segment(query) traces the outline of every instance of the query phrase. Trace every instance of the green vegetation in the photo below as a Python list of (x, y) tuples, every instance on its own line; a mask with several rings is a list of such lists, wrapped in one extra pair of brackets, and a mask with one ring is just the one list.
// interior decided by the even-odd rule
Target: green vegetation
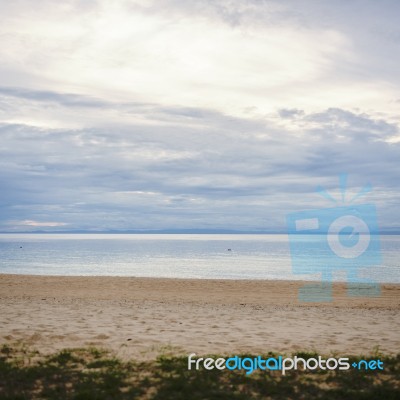
[[(43, 355), (20, 346), (3, 346), (0, 350), (0, 399), (74, 399), (78, 400), (111, 399), (150, 399), (154, 400), (223, 399), (341, 399), (374, 399), (383, 398), (387, 400), (400, 398), (400, 355), (393, 357), (379, 355), (385, 367), (383, 371), (360, 371), (352, 369), (345, 371), (290, 371), (283, 377), (279, 371), (269, 372), (258, 371), (246, 376), (245, 371), (187, 370), (187, 357), (163, 355), (152, 361), (140, 362), (134, 361), (124, 362), (112, 356), (109, 352), (91, 348), (66, 350), (50, 355)], [(297, 355), (306, 358), (313, 357), (315, 354), (302, 352)], [(353, 357), (352, 362), (362, 357)]]

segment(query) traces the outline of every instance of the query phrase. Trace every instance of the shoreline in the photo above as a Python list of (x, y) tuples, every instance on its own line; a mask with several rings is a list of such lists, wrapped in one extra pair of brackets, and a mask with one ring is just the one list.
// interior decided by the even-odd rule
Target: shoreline
[(306, 303), (298, 301), (298, 290), (306, 284), (318, 284), (317, 281), (283, 280), (218, 279), (184, 278), (129, 277), (117, 276), (67, 276), (45, 275), (0, 274), (0, 298), (10, 296), (35, 297), (47, 296), (56, 298), (63, 297), (114, 300), (118, 299), (134, 301), (139, 300), (185, 301), (190, 302), (208, 303), (268, 305), (287, 305), (301, 307), (308, 306), (367, 308), (381, 308), (400, 309), (400, 283), (380, 283), (380, 297), (349, 297), (347, 290), (347, 284), (343, 282), (332, 282), (333, 297), (331, 302), (316, 303)]
[(371, 353), (377, 348), (388, 355), (398, 353), (400, 346), (400, 284), (381, 284), (381, 297), (348, 297), (345, 284), (333, 283), (333, 301), (329, 303), (299, 303), (297, 298), (298, 290), (305, 282), (299, 281), (273, 281), (154, 278), (96, 277), (78, 277), (0, 274), (0, 345), (20, 343), (37, 348), (45, 353), (67, 348), (97, 346), (112, 350), (119, 356), (126, 359), (133, 357), (147, 359), (152, 358), (167, 347), (177, 354), (244, 353), (261, 354), (270, 351), (286, 353), (310, 350), (324, 354), (335, 352), (342, 354)]
[[(0, 272), (0, 277), (3, 276), (15, 277), (19, 276), (24, 277), (39, 277), (46, 278), (44, 277), (57, 278), (101, 278), (136, 279), (167, 280), (190, 281), (225, 281), (240, 282), (244, 281), (251, 282), (257, 281), (262, 282), (291, 282), (308, 283), (329, 282), (331, 281), (315, 280), (293, 279), (254, 278), (231, 278), (227, 277), (221, 278), (211, 278), (189, 277), (167, 277), (145, 276), (123, 275), (73, 275), (51, 274), (13, 273), (8, 273)], [(376, 282), (380, 285), (389, 285), (400, 286), (400, 282), (395, 282), (383, 281), (381, 282)], [(347, 281), (339, 281), (335, 280), (331, 283), (338, 284), (347, 284)]]

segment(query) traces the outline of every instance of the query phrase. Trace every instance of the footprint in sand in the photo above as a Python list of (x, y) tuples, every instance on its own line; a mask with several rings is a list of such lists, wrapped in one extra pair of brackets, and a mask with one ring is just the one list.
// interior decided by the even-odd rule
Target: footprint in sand
[(100, 334), (96, 336), (95, 335), (95, 339), (108, 339), (110, 336), (104, 334)]
[(34, 334), (30, 336), (30, 340), (34, 341), (38, 341), (42, 339), (42, 335), (41, 335), (37, 333)]

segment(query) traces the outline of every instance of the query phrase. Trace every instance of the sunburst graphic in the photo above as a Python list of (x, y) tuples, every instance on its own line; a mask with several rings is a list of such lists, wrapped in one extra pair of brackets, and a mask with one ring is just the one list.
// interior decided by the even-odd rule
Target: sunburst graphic
[(351, 199), (347, 201), (346, 196), (347, 188), (348, 174), (341, 174), (339, 177), (339, 183), (341, 195), (340, 201), (334, 198), (326, 189), (319, 185), (316, 189), (317, 193), (327, 200), (337, 205), (342, 204), (351, 204), (356, 200), (372, 191), (372, 184), (368, 183), (355, 195)]

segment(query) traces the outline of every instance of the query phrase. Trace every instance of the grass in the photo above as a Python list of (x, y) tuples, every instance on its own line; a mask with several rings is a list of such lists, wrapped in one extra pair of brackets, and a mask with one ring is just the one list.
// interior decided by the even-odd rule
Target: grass
[[(78, 400), (123, 399), (181, 400), (228, 399), (238, 400), (243, 399), (341, 399), (372, 399), (383, 398), (387, 400), (400, 398), (400, 354), (396, 356), (385, 356), (375, 353), (384, 363), (384, 371), (360, 371), (353, 369), (342, 371), (288, 371), (284, 377), (280, 371), (267, 372), (258, 370), (247, 376), (244, 371), (187, 370), (187, 358), (183, 356), (161, 356), (154, 360), (144, 362), (119, 360), (107, 351), (93, 348), (73, 349), (64, 350), (50, 355), (44, 355), (21, 346), (12, 347), (5, 345), (0, 350), (0, 399), (18, 400), (27, 399), (74, 399)], [(303, 352), (296, 355), (308, 359), (316, 354)], [(351, 357), (351, 363), (364, 357)]]

